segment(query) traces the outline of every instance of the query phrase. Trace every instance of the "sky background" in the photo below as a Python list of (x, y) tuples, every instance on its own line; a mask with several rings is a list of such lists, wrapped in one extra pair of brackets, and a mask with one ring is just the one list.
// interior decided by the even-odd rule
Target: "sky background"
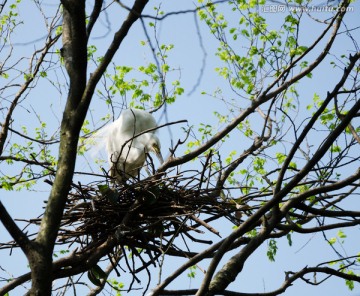
[[(235, 95), (229, 91), (228, 85), (213, 69), (223, 64), (215, 56), (218, 43), (209, 32), (207, 27), (199, 21), (201, 40), (199, 38), (193, 13), (185, 13), (167, 17), (157, 25), (157, 37), (160, 44), (174, 44), (174, 49), (169, 52), (169, 64), (174, 69), (167, 78), (169, 86), (175, 80), (179, 80), (185, 91), (174, 104), (167, 106), (166, 116), (161, 110), (154, 114), (160, 124), (185, 119), (197, 129), (201, 123), (213, 125), (215, 129), (219, 128), (214, 111), (229, 115), (229, 106), (221, 100), (201, 93), (213, 94), (217, 89), (222, 89), (224, 99), (236, 99)], [(259, 292), (270, 291), (279, 287), (284, 279), (284, 271), (294, 271), (337, 257), (319, 233), (299, 236), (293, 236), (293, 246), (289, 246), (285, 238), (279, 240), (276, 261), (271, 263), (266, 256), (267, 247), (266, 243), (256, 251), (246, 263), (243, 271), (227, 289), (244, 292)], [(15, 113), (13, 127), (18, 130), (26, 124), (30, 136), (35, 133), (35, 128), (39, 126), (39, 120), (46, 122), (48, 135), (57, 134), (66, 98), (66, 85), (52, 85), (46, 80), (39, 80), (37, 87), (30, 92)], [(14, 60), (22, 56), (26, 56), (43, 44), (46, 29), (40, 12), (31, 1), (24, 1), (19, 6), (19, 13), (23, 23), (16, 31), (12, 40), (14, 48)], [(44, 201), (48, 197), (50, 186), (41, 182), (31, 191), (1, 191), (0, 198), (12, 216), (21, 219), (38, 216), (43, 212)], [(137, 67), (154, 60), (147, 46), (142, 46), (141, 41), (147, 40), (142, 27), (139, 22), (132, 28), (113, 61), (115, 65)], [(299, 88), (300, 108), (305, 108), (311, 101), (314, 91), (323, 97), (337, 79), (336, 71), (328, 62), (314, 72), (312, 79), (304, 79)], [(89, 43), (97, 47), (96, 55), (102, 56), (111, 40), (114, 33), (127, 13), (119, 6), (113, 3), (107, 17), (102, 16)], [(309, 295), (360, 295), (360, 288), (357, 283), (351, 293), (345, 285), (344, 280), (330, 279), (321, 285), (314, 287), (298, 281), (283, 294), (292, 296)], [(27, 263), (19, 250), (13, 250), (10, 257), (8, 250), (0, 252), (0, 266), (12, 275), (17, 276), (28, 271)], [(150, 1), (144, 13), (154, 15), (154, 7), (159, 7), (166, 12), (194, 9), (196, 3), (185, 0), (180, 1), (169, 0), (165, 1)], [(181, 123), (162, 130), (158, 133), (162, 144), (162, 153), (166, 157), (171, 143), (175, 143), (185, 135), (182, 128), (187, 126)], [(88, 117), (91, 129), (99, 128), (103, 123), (100, 119), (110, 111), (101, 96), (95, 95), (90, 107), (91, 111)], [(310, 44), (324, 27), (309, 19), (301, 30), (300, 43)], [(195, 279), (189, 279), (185, 274), (167, 288), (171, 289), (197, 288), (203, 277), (199, 269)], [(360, 232), (358, 228), (346, 232), (353, 239), (344, 242), (344, 251), (349, 255), (357, 254), (360, 250)], [(349, 39), (344, 35), (332, 50), (333, 54), (343, 53), (348, 54), (354, 49)], [(78, 158), (76, 171), (90, 171), (96, 169), (91, 156), (87, 154), (85, 158)], [(263, 12), (271, 27), (278, 28), (287, 11), (274, 13)], [(163, 271), (163, 279), (184, 261), (170, 257), (165, 259)], [(351, 25), (358, 24), (360, 8), (359, 1), (352, 4), (354, 12), (348, 13), (347, 20)], [(224, 237), (231, 232), (232, 224), (223, 221), (212, 224)], [(235, 134), (231, 141), (221, 148), (224, 154), (238, 148), (238, 143), (243, 140)], [(114, 111), (115, 118), (130, 100), (124, 101), (118, 98)], [(43, 1), (43, 8), (46, 13), (53, 11), (57, 8), (52, 1)], [(11, 240), (4, 228), (0, 225), (1, 242)], [(58, 75), (57, 79), (63, 84), (67, 77), (65, 72), (57, 71)], [(151, 288), (158, 282), (157, 270), (153, 270)], [(2, 165), (1, 172), (12, 173), (12, 167)], [(124, 274), (118, 280), (127, 283), (131, 276)], [(25, 290), (20, 288), (9, 295), (22, 295)], [(359, 201), (354, 198), (349, 201), (356, 208), (360, 205)], [(143, 282), (134, 288), (146, 285), (147, 276), (143, 273)], [(206, 232), (206, 239), (216, 240), (215, 236)], [(208, 260), (198, 264), (201, 268), (206, 269)], [(204, 246), (194, 244), (193, 248), (200, 251)], [(84, 182), (91, 180), (82, 176), (75, 176)], [(177, 153), (182, 154), (187, 148), (183, 145)], [(329, 238), (336, 235), (336, 231), (328, 232)], [(313, 144), (319, 142), (322, 138), (313, 138)], [(141, 295), (137, 290), (127, 295)], [(354, 37), (359, 37), (359, 31), (353, 31)], [(53, 49), (60, 49), (61, 44), (57, 43)], [(142, 77), (135, 70), (134, 78)], [(0, 276), (6, 277), (6, 273), (0, 270)], [(316, 17), (323, 18), (324, 14), (318, 13)], [(220, 266), (230, 257), (225, 256)], [(147, 27), (149, 34), (153, 36), (151, 28)], [(221, 4), (221, 8), (228, 9), (226, 4)], [(145, 19), (145, 24), (149, 23), (152, 19)], [(127, 6), (133, 1), (124, 1)], [(235, 17), (229, 21), (237, 23)], [(239, 46), (239, 51), (245, 50)], [(94, 69), (90, 68), (89, 73)]]

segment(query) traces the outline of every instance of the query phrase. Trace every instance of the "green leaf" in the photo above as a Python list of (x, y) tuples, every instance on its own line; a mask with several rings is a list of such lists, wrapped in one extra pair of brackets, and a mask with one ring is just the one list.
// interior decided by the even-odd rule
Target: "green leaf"
[(175, 93), (178, 95), (182, 95), (184, 93), (184, 89), (180, 87), (176, 87), (178, 88), (175, 88)]
[(162, 70), (164, 73), (168, 72), (170, 68), (169, 65), (165, 64), (162, 65)]
[[(112, 287), (116, 290), (116, 294), (114, 295), (118, 296), (122, 296), (121, 295), (120, 291), (124, 288), (125, 285), (123, 284), (125, 283), (119, 282), (115, 279), (110, 279), (106, 281), (111, 284)], [(112, 293), (111, 295), (113, 295)]]
[(62, 33), (62, 28), (63, 30), (62, 26), (58, 26), (55, 31), (55, 35), (61, 35)]
[(107, 277), (106, 273), (97, 265), (96, 265), (90, 269), (87, 274), (89, 279), (93, 284), (97, 286), (101, 286), (102, 284), (101, 279), (106, 279)]
[(298, 24), (299, 21), (291, 15), (287, 15), (285, 18), (285, 22), (287, 22), (291, 24), (291, 25), (295, 25)]
[[(346, 280), (345, 283), (348, 288), (348, 289), (352, 291), (354, 288), (354, 281), (352, 280)], [(350, 270), (346, 273), (350, 275), (355, 275), (353, 271), (351, 270)]]
[(89, 281), (95, 285), (100, 287), (102, 285), (100, 280), (94, 276), (94, 274), (90, 271), (88, 271), (87, 275), (89, 280), (91, 280)]
[(286, 236), (288, 241), (289, 246), (292, 246), (292, 242), (291, 235), (289, 232)]
[(339, 238), (346, 238), (347, 237), (345, 233), (341, 230), (338, 230), (337, 235)]
[(111, 202), (113, 203), (117, 203), (118, 201), (118, 193), (114, 190), (110, 188), (106, 185), (98, 185), (98, 188), (102, 196), (106, 198)]
[(340, 153), (341, 151), (341, 147), (337, 145), (333, 144), (330, 149), (331, 152)]
[(189, 278), (195, 278), (196, 274), (196, 271), (197, 267), (195, 266), (191, 266), (189, 269), (189, 271), (187, 275)]
[(330, 239), (329, 240), (329, 244), (332, 245), (335, 243), (336, 243), (337, 239), (338, 238), (334, 237)]
[(6, 181), (3, 181), (0, 185), (0, 187), (8, 191), (12, 191), (14, 188), (12, 184)]
[(272, 262), (276, 261), (275, 260), (275, 258), (277, 251), (277, 245), (276, 240), (272, 239), (270, 239), (268, 245), (267, 255), (269, 260)]
[(96, 277), (102, 279), (108, 278), (107, 277), (107, 276), (105, 272), (97, 265), (95, 265), (91, 270)]
[(282, 153), (276, 153), (276, 158), (279, 164), (281, 164), (285, 161), (286, 157), (286, 155)]

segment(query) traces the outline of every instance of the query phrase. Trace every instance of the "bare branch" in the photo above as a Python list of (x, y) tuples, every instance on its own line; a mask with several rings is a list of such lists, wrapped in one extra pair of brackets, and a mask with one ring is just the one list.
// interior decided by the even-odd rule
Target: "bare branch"
[(26, 255), (29, 255), (31, 244), (26, 234), (21, 231), (9, 214), (1, 201), (0, 202), (0, 219), (3, 224), (7, 230), (13, 238), (19, 245), (23, 251)]
[(89, 19), (86, 30), (87, 36), (89, 39), (92, 30), (100, 14), (103, 3), (103, 0), (95, 0), (94, 7), (90, 16)]

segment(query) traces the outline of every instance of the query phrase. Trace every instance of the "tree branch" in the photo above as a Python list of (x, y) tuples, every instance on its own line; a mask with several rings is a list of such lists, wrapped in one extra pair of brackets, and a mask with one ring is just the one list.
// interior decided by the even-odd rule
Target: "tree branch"
[[(333, 142), (347, 126), (350, 121), (360, 110), (360, 101), (359, 99), (349, 111), (340, 124), (336, 127), (310, 160), (306, 164), (287, 184), (283, 189), (274, 194), (273, 198), (263, 206), (247, 220), (236, 230), (231, 234), (227, 238), (214, 257), (209, 266), (209, 268), (197, 295), (203, 295), (207, 289), (210, 283), (213, 274), (224, 253), (228, 248), (229, 245), (238, 237), (244, 234), (244, 230), (253, 225), (269, 210), (274, 206), (295, 187), (299, 181), (303, 179), (308, 172), (315, 164), (328, 150), (331, 146)], [(248, 249), (247, 245), (239, 254), (234, 256), (234, 260), (224, 266), (225, 269), (227, 269), (238, 266), (239, 273), (241, 270), (242, 265), (241, 260), (246, 259), (247, 252), (244, 252), (244, 249)], [(349, 66), (346, 70), (344, 76), (347, 77), (357, 61), (360, 57), (360, 53), (350, 58)], [(217, 291), (218, 287), (223, 290), (234, 278), (230, 277), (226, 279), (222, 277), (222, 285), (219, 287), (219, 281), (213, 280), (217, 282), (217, 285), (211, 285)], [(282, 216), (275, 217), (275, 214), (272, 218), (272, 226), (278, 223)], [(266, 231), (259, 239), (266, 240)], [(258, 244), (254, 242), (254, 246), (258, 246)], [(218, 275), (220, 275), (222, 271), (218, 271)], [(343, 77), (341, 81), (342, 81), (346, 78)], [(340, 87), (338, 83), (337, 87)]]
[[(358, 169), (355, 174), (352, 175), (345, 179), (332, 184), (319, 187), (307, 190), (307, 191), (302, 193), (286, 202), (281, 208), (280, 211), (284, 213), (287, 213), (290, 209), (294, 207), (299, 207), (297, 206), (304, 208), (308, 206), (304, 205), (305, 204), (300, 204), (300, 202), (311, 196), (313, 196), (321, 193), (325, 193), (341, 189), (352, 184), (354, 182), (360, 179), (360, 169)], [(333, 213), (337, 213), (334, 211), (327, 211)], [(355, 186), (360, 186), (359, 184)], [(311, 209), (313, 208), (307, 207)]]
[(29, 255), (31, 247), (31, 243), (26, 234), (24, 234), (16, 224), (9, 214), (1, 201), (0, 202), (0, 219), (6, 229), (12, 237), (20, 247), (27, 257)]
[(89, 19), (86, 30), (87, 38), (89, 39), (91, 32), (100, 14), (103, 3), (103, 0), (95, 0), (95, 2), (94, 7), (90, 16)]
[[(270, 89), (277, 83), (275, 82), (264, 91), (257, 99), (252, 101), (251, 105), (247, 108), (221, 131), (215, 134), (210, 140), (191, 152), (181, 157), (174, 158), (170, 161), (168, 161), (158, 168), (158, 172), (163, 172), (167, 169), (184, 163), (196, 157), (214, 145), (230, 132), (240, 123), (252, 113), (261, 105), (266, 102), (275, 97), (280, 93), (315, 69), (327, 55), (335, 39), (338, 30), (341, 24), (342, 18), (347, 10), (345, 9), (340, 12), (338, 17), (333, 19), (329, 27), (329, 29), (336, 18), (336, 25), (330, 38), (320, 55), (316, 59), (315, 61), (302, 71), (289, 80), (284, 82), (275, 90), (269, 93)], [(322, 39), (323, 35), (314, 43), (313, 47)], [(345, 1), (343, 5), (346, 7), (349, 3)]]
[(86, 88), (83, 96), (81, 104), (85, 106), (88, 106), (93, 95), (96, 86), (108, 66), (112, 60), (120, 45), (128, 33), (133, 24), (137, 21), (143, 10), (148, 2), (148, 0), (136, 0), (133, 6), (126, 19), (123, 23), (120, 29), (115, 33), (114, 38), (103, 57), (101, 62), (97, 69), (91, 74)]
[(34, 80), (41, 68), (42, 63), (44, 62), (45, 58), (48, 53), (50, 49), (57, 41), (59, 37), (57, 35), (53, 40), (49, 34), (46, 43), (34, 67), (34, 69), (30, 69), (31, 73), (27, 78), (23, 85), (21, 85), (20, 90), (16, 94), (12, 102), (6, 115), (4, 123), (1, 124), (2, 128), (0, 135), (0, 156), (3, 152), (4, 146), (7, 138), (13, 113), (20, 99), (25, 92), (29, 87)]

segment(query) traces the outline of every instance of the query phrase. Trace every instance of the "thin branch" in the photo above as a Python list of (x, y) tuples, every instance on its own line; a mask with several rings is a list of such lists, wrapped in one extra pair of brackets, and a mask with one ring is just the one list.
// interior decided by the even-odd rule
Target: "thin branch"
[(23, 162), (27, 164), (38, 165), (45, 166), (49, 166), (52, 164), (49, 162), (45, 162), (35, 160), (37, 159), (31, 160), (29, 159), (12, 156), (0, 156), (0, 161), (8, 160), (20, 162)]
[(103, 0), (95, 0), (95, 2), (94, 7), (90, 16), (89, 19), (86, 30), (87, 38), (89, 39), (91, 32), (100, 14), (103, 3)]
[[(275, 193), (273, 198), (263, 206), (243, 223), (239, 228), (229, 235), (217, 252), (209, 266), (207, 273), (199, 290), (198, 295), (203, 295), (208, 288), (209, 285), (216, 268), (227, 249), (234, 240), (244, 234), (248, 228), (255, 224), (267, 211), (274, 206), (296, 186), (300, 180), (302, 180), (319, 159), (326, 153), (331, 146), (333, 142), (343, 131), (347, 126), (353, 117), (359, 112), (360, 106), (360, 99), (349, 111), (342, 121), (331, 133), (309, 161), (305, 165), (287, 184), (283, 189)], [(248, 256), (249, 254), (244, 251), (248, 249), (247, 245), (234, 259), (231, 265), (238, 265), (237, 270), (241, 271), (241, 260), (244, 260), (243, 256)], [(360, 53), (355, 54), (357, 55), (350, 57), (349, 67), (345, 71), (347, 75), (344, 74), (345, 78), (355, 65), (358, 59), (360, 59)], [(223, 280), (221, 286), (217, 284), (217, 288), (224, 289), (230, 281), (234, 280), (234, 278), (230, 277)], [(258, 246), (259, 240), (265, 241), (266, 232), (257, 238), (253, 245)], [(275, 225), (282, 216), (272, 216), (272, 224), (275, 228)], [(230, 263), (225, 267), (230, 269)], [(220, 275), (221, 271), (216, 274)], [(338, 83), (337, 87), (340, 87)]]
[(56, 36), (55, 38), (51, 38), (51, 36), (48, 36), (46, 43), (31, 73), (15, 96), (10, 106), (4, 122), (1, 124), (2, 128), (0, 135), (0, 156), (3, 152), (4, 146), (7, 138), (13, 113), (20, 99), (24, 93), (37, 76), (38, 73), (43, 62), (51, 47), (56, 43), (60, 36)]
[[(161, 21), (170, 16), (184, 14), (193, 13), (193, 14), (202, 9), (213, 6), (213, 5), (228, 2), (230, 2), (230, 0), (216, 0), (218, 1), (213, 1), (210, 3), (205, 4), (198, 7), (194, 9), (181, 10), (167, 13), (160, 16), (156, 16), (145, 14), (138, 14), (138, 17), (144, 18), (148, 18)], [(113, 0), (116, 2), (123, 8), (129, 11), (130, 12), (132, 12), (137, 13), (129, 7), (125, 5), (122, 1), (118, 0)]]
[[(292, 147), (285, 160), (276, 183), (275, 192), (276, 194), (281, 188), (282, 182), (286, 171), (298, 148), (303, 141), (309, 131), (318, 118), (332, 99), (337, 93), (345, 82), (356, 62), (359, 58), (350, 59), (350, 64), (344, 71), (342, 78), (335, 87), (332, 92), (328, 94), (322, 105), (312, 117), (308, 124)], [(333, 20), (337, 19), (334, 29), (330, 38), (328, 42), (324, 48), (322, 52), (312, 64), (305, 70), (297, 75), (298, 76), (302, 73), (309, 74), (315, 67), (312, 65), (318, 65), (325, 57), (328, 53), (336, 37), (338, 31), (341, 25), (341, 22), (346, 10), (345, 8), (343, 12), (336, 19), (334, 16)], [(346, 8), (349, 4), (348, 1), (344, 1), (342, 5)]]
[[(269, 92), (273, 85), (269, 86), (258, 98), (253, 100), (250, 106), (240, 113), (240, 115), (232, 120), (223, 130), (217, 133), (208, 141), (193, 151), (181, 157), (174, 158), (170, 161), (165, 163), (158, 168), (158, 172), (163, 172), (167, 169), (184, 163), (200, 155), (219, 141), (226, 135), (230, 132), (240, 123), (252, 113), (261, 105), (266, 102), (275, 97), (280, 93), (299, 80), (304, 77), (316, 68), (326, 56), (332, 45), (335, 39), (338, 30), (341, 24), (342, 17), (344, 16), (346, 9), (343, 9), (337, 18), (334, 17), (333, 21), (336, 19), (336, 24), (330, 39), (325, 46), (323, 50), (313, 63), (306, 68), (288, 81), (283, 82), (278, 88), (273, 91), (269, 93)], [(349, 4), (345, 2), (345, 7)], [(276, 85), (275, 81), (273, 84)], [(321, 41), (319, 39), (317, 42)]]
[(112, 60), (114, 56), (133, 24), (138, 20), (139, 16), (145, 7), (149, 0), (135, 0), (134, 4), (127, 17), (118, 31), (114, 34), (114, 38), (103, 57), (101, 62), (95, 71), (91, 75), (83, 95), (81, 102), (82, 105), (88, 107), (89, 105), (97, 84), (100, 80), (103, 74), (108, 66)]
[[(347, 186), (351, 185), (356, 181), (360, 179), (360, 169), (358, 169), (354, 174), (343, 180), (334, 183), (329, 185), (321, 186), (316, 188), (310, 189), (302, 193), (291, 199), (283, 205), (280, 209), (281, 212), (286, 213), (292, 208), (298, 206), (299, 202), (300, 202), (311, 196), (317, 195), (321, 193), (325, 193), (338, 190)], [(306, 207), (306, 205), (299, 205), (299, 207)], [(353, 184), (356, 186), (360, 186), (358, 183), (357, 185)]]
[[(360, 144), (360, 137), (357, 133), (355, 129), (351, 123), (350, 123), (348, 127), (352, 134), (355, 140)], [(343, 113), (342, 115), (338, 107), (338, 100), (336, 95), (335, 97), (334, 103), (335, 109), (335, 111), (338, 117), (341, 119), (344, 117)]]

